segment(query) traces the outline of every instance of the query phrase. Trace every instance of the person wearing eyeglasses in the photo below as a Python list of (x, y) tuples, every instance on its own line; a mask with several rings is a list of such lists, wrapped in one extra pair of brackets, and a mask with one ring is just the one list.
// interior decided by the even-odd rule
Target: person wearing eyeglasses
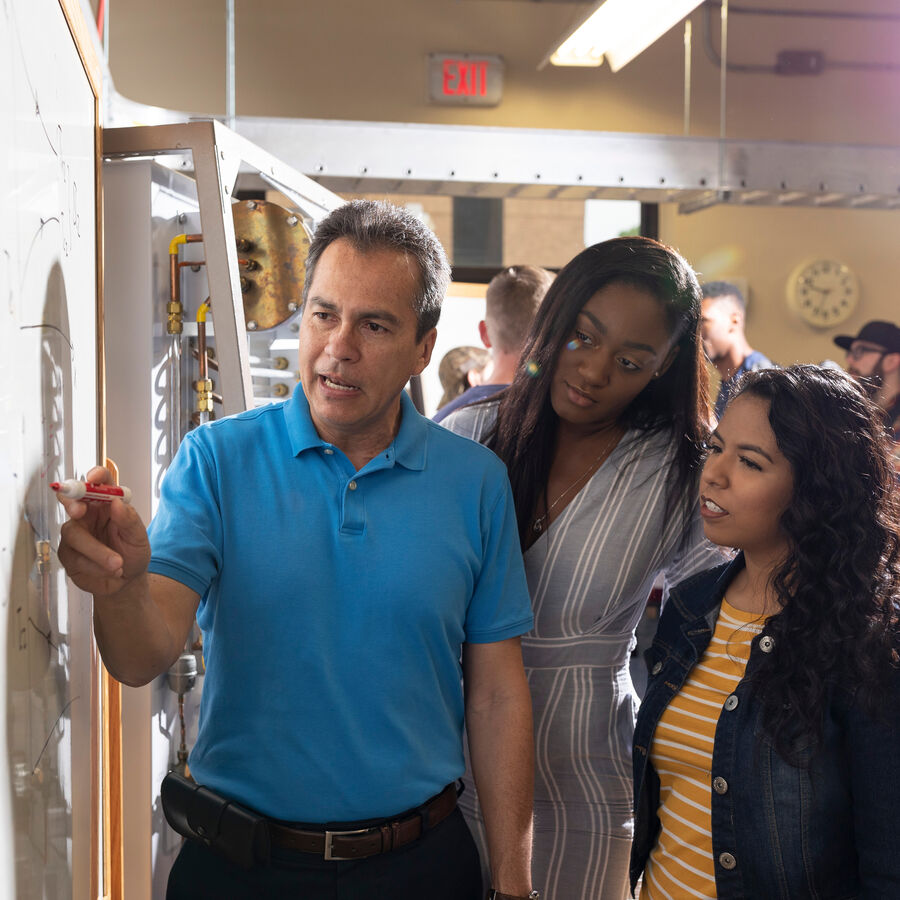
[(834, 337), (834, 343), (846, 351), (846, 368), (849, 374), (854, 377), (883, 412), (885, 424), (893, 443), (893, 458), (895, 471), (900, 475), (900, 327), (890, 322), (877, 320), (866, 323), (856, 336), (841, 335)]

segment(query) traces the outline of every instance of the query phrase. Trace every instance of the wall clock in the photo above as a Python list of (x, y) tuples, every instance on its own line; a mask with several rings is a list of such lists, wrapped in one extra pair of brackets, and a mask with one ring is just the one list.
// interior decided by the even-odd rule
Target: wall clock
[(787, 299), (789, 307), (811, 325), (821, 328), (826, 328), (843, 322), (855, 311), (858, 304), (860, 291), (857, 277), (847, 265), (831, 259), (818, 259), (799, 266), (791, 275), (787, 284)]

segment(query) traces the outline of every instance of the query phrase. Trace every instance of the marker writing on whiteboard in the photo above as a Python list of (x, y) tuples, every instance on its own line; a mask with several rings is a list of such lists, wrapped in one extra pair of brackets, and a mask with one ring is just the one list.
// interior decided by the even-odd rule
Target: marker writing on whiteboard
[(81, 500), (110, 501), (116, 498), (122, 499), (126, 503), (130, 503), (132, 492), (128, 487), (106, 484), (93, 484), (74, 479), (70, 479), (62, 482), (54, 482), (49, 485), (51, 489), (70, 499)]

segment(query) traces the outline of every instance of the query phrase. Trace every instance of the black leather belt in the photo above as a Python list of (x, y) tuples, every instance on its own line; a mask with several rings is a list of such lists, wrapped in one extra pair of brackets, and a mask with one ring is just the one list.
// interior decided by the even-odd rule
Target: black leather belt
[(417, 840), (429, 829), (434, 827), (449, 816), (457, 806), (457, 793), (455, 784), (451, 783), (441, 792), (414, 811), (397, 820), (389, 820), (363, 828), (350, 830), (304, 830), (269, 821), (269, 831), (272, 846), (309, 853), (335, 860), (359, 859), (391, 851)]

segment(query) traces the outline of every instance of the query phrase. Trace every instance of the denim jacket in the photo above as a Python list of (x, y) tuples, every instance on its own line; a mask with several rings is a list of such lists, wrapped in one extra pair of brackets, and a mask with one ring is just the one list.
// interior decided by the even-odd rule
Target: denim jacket
[[(722, 900), (844, 900), (848, 898), (900, 898), (900, 677), (895, 677), (883, 705), (883, 722), (867, 716), (853, 693), (838, 683), (828, 688), (823, 737), (817, 752), (807, 754), (808, 768), (792, 766), (777, 754), (768, 738), (761, 734), (760, 705), (747, 681), (775, 642), (765, 628), (753, 641), (745, 675), (724, 704), (716, 728), (712, 761), (711, 822), (717, 896)], [(663, 712), (711, 641), (725, 589), (744, 564), (741, 554), (733, 562), (685, 580), (672, 591), (661, 616), (656, 637), (647, 654), (649, 682), (638, 716), (633, 745), (635, 833), (631, 859), (632, 892), (657, 839), (660, 782), (648, 756), (654, 731)]]

